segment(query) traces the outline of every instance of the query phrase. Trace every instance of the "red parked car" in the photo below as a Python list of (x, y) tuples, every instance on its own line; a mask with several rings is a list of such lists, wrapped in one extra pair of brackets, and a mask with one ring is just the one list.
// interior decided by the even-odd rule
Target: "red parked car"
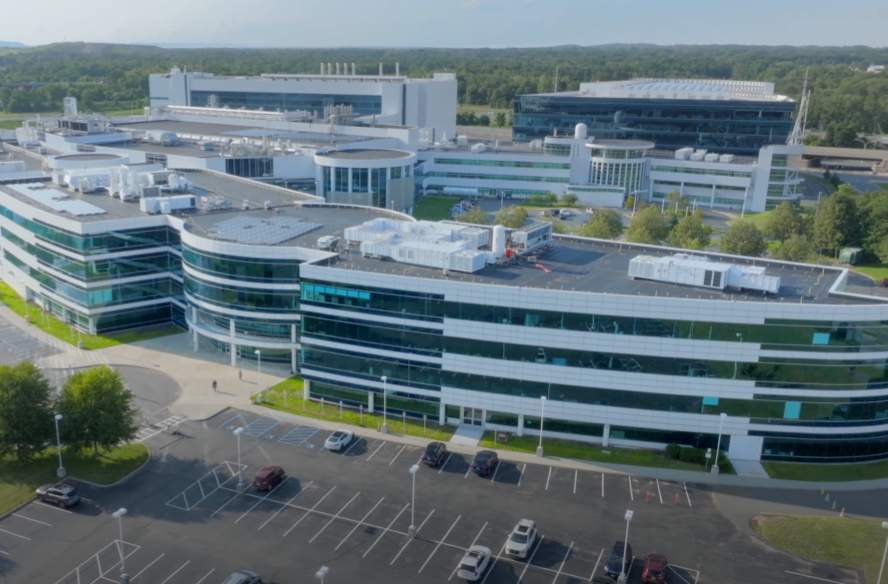
[(642, 574), (642, 581), (646, 584), (663, 584), (665, 580), (665, 575), (668, 564), (667, 558), (659, 554), (649, 554), (645, 557), (644, 568)]
[(270, 490), (282, 482), (285, 476), (284, 470), (279, 466), (270, 466), (262, 469), (258, 472), (252, 482), (252, 486), (259, 490)]

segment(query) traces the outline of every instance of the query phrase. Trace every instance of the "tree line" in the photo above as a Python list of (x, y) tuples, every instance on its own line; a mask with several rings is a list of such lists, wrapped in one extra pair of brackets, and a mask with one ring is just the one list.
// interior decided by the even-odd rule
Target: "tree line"
[(105, 366), (101, 366), (73, 373), (58, 393), (39, 368), (28, 361), (11, 366), (0, 366), (0, 457), (11, 457), (25, 462), (57, 444), (55, 415), (62, 415), (58, 422), (59, 437), (63, 447), (75, 451), (92, 450), (96, 455), (101, 450), (108, 450), (135, 438), (137, 430), (134, 420), (137, 410), (131, 407), (133, 395), (126, 387), (120, 373)]
[[(164, 49), (142, 46), (65, 43), (29, 49), (0, 50), (0, 97), (7, 112), (57, 111), (65, 94), (80, 98), (86, 110), (99, 106), (123, 108), (148, 103), (148, 74), (168, 71), (173, 66), (222, 75), (255, 75), (268, 72), (316, 73), (321, 62), (355, 63), (357, 74), (374, 75), (382, 62), (388, 74), (394, 73), (394, 63), (400, 63), (401, 73), (414, 78), (431, 76), (432, 72), (456, 72), (459, 103), (510, 109), (515, 95), (579, 89), (580, 82), (616, 80), (641, 77), (716, 78), (774, 82), (776, 92), (799, 99), (806, 76), (812, 95), (808, 126), (825, 130), (832, 124), (847, 125), (862, 133), (882, 133), (888, 126), (888, 74), (871, 74), (864, 71), (870, 63), (888, 63), (888, 49), (861, 47), (678, 46), (615, 45), (512, 49)], [(11, 87), (3, 84), (51, 84), (34, 87)]]

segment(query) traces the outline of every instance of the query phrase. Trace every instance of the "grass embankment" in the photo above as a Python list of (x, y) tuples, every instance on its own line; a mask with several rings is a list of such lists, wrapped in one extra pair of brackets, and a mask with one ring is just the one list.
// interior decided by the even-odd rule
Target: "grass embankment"
[[(702, 465), (669, 458), (664, 453), (648, 450), (593, 446), (588, 444), (543, 437), (544, 454), (548, 456), (578, 460), (584, 460), (617, 464), (680, 470), (704, 472)], [(529, 453), (535, 453), (539, 442), (539, 437), (518, 436), (510, 435), (507, 442), (494, 441), (495, 432), (485, 432), (478, 446)]]
[(0, 301), (23, 318), (30, 317), (31, 325), (65, 342), (75, 345), (81, 340), (85, 349), (92, 350), (141, 341), (182, 333), (182, 329), (173, 325), (156, 327), (144, 330), (127, 331), (106, 335), (89, 335), (78, 332), (48, 313), (43, 313), (40, 308), (29, 303), (26, 308), (26, 302), (11, 289), (7, 284), (0, 282)]
[(868, 480), (888, 477), (888, 460), (874, 462), (850, 464), (814, 464), (771, 462), (761, 462), (771, 478), (804, 481), (829, 482), (838, 482)]
[(13, 130), (21, 126), (22, 122), (14, 120), (0, 120), (0, 129), (9, 130)]
[(878, 282), (885, 278), (888, 278), (888, 268), (885, 264), (874, 262), (867, 262), (851, 267), (852, 270), (858, 272), (867, 276)]
[[(121, 446), (95, 457), (90, 451), (75, 453), (63, 451), (63, 463), (69, 477), (81, 479), (103, 485), (113, 484), (137, 469), (148, 459), (149, 451), (143, 444), (134, 443)], [(10, 458), (0, 458), (0, 515), (30, 499), (38, 486), (59, 481), (56, 473), (58, 466), (58, 457), (56, 449), (51, 448), (46, 450), (29, 462), (20, 462)]]
[(863, 569), (868, 583), (877, 582), (885, 534), (880, 520), (863, 520), (847, 518), (831, 518), (788, 516), (760, 516), (752, 519), (752, 527), (759, 535), (777, 547), (789, 552), (810, 559), (833, 562)]
[(875, 182), (871, 184), (874, 184), (878, 189), (888, 191), (888, 183), (877, 183)]
[[(348, 407), (339, 408), (338, 400), (329, 399), (323, 404), (318, 401), (303, 399), (303, 380), (294, 376), (270, 388), (262, 405), (273, 409), (311, 418), (340, 423), (344, 426), (353, 426), (377, 430), (382, 423), (381, 403), (377, 402), (374, 414), (368, 414), (365, 406), (363, 415)], [(424, 437), (430, 440), (448, 441), (455, 431), (454, 427), (442, 426), (432, 421), (430, 415), (424, 429), (423, 422), (408, 417), (405, 424), (400, 414), (389, 413), (388, 418), (388, 427), (390, 433)], [(286, 391), (286, 404), (284, 397), (284, 391)]]

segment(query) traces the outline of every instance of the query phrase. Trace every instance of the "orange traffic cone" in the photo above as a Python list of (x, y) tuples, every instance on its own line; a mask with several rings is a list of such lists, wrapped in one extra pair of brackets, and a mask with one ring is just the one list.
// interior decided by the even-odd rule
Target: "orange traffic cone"
[(675, 505), (679, 505), (679, 494), (677, 493), (675, 497)]
[(648, 491), (646, 495), (646, 503), (649, 503), (650, 501), (650, 492)]

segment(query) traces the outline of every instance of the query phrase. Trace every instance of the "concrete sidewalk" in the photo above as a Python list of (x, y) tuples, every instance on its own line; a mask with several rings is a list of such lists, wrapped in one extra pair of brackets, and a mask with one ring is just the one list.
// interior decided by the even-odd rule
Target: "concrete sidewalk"
[[(229, 408), (238, 408), (268, 416), (329, 429), (338, 428), (338, 424), (271, 410), (251, 403), (250, 397), (264, 386), (271, 386), (291, 376), (288, 365), (262, 363), (261, 385), (256, 361), (241, 359), (240, 367), (231, 367), (229, 357), (209, 345), (201, 346), (196, 354), (191, 345), (190, 335), (186, 333), (93, 351), (85, 351), (61, 341), (28, 324), (8, 307), (0, 304), (0, 316), (45, 344), (57, 349), (57, 353), (37, 359), (36, 364), (46, 369), (68, 370), (105, 364), (110, 366), (123, 365), (159, 369), (174, 379), (180, 388), (180, 396), (169, 409), (171, 413), (185, 415), (192, 420), (205, 420)], [(602, 471), (691, 483), (740, 487), (844, 491), (858, 491), (888, 488), (888, 478), (851, 482), (812, 482), (772, 479), (758, 476), (712, 475), (708, 473), (613, 464), (548, 457), (538, 458), (534, 454), (502, 450), (503, 456), (509, 460), (547, 464), (561, 467)], [(362, 429), (360, 434), (424, 447), (428, 440), (394, 433), (386, 435)], [(478, 449), (469, 445), (451, 444), (455, 451), (470, 453)], [(216, 392), (211, 386), (214, 380), (218, 383)]]

